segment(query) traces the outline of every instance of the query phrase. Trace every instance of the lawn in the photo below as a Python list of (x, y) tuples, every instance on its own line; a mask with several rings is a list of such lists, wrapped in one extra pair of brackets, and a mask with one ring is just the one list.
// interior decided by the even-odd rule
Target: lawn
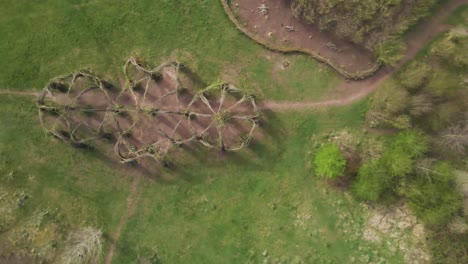
[[(324, 263), (386, 259), (390, 263), (402, 263), (402, 254), (391, 254), (384, 244), (371, 243), (361, 238), (368, 212), (347, 194), (333, 189), (314, 177), (311, 162), (315, 134), (345, 127), (359, 130), (367, 105), (365, 101), (350, 107), (318, 111), (305, 114), (279, 114), (267, 113), (262, 138), (244, 153), (223, 156), (200, 149), (180, 156), (173, 170), (161, 170), (161, 175), (146, 175), (138, 188), (136, 210), (125, 226), (118, 242), (114, 263), (136, 263), (155, 254), (165, 263), (255, 263), (266, 258), (287, 263), (301, 260), (305, 262)], [(30, 97), (4, 96), (1, 100), (0, 119), (4, 125), (0, 134), (2, 166), (0, 171), (4, 176), (15, 170), (15, 177), (11, 180), (2, 179), (1, 186), (12, 190), (25, 190), (32, 198), (27, 202), (23, 216), (25, 220), (40, 207), (58, 208), (63, 216), (61, 221), (70, 229), (86, 226), (96, 226), (102, 228), (107, 238), (115, 230), (126, 205), (125, 199), (129, 192), (129, 186), (134, 176), (127, 174), (123, 169), (98, 158), (96, 154), (76, 150), (45, 136), (37, 123), (36, 113)]]
[[(0, 41), (0, 68), (0, 89), (31, 90), (31, 86), (40, 89), (50, 78), (82, 68), (89, 68), (104, 76), (114, 78), (121, 75), (121, 67), (126, 59), (131, 56), (139, 56), (154, 64), (159, 64), (164, 59), (178, 59), (200, 75), (205, 82), (209, 83), (225, 76), (265, 97), (284, 100), (290, 98), (305, 100), (314, 99), (329, 88), (342, 81), (335, 73), (307, 56), (284, 56), (268, 52), (240, 33), (231, 23), (225, 14), (218, 0), (169, 1), (134, 0), (124, 1), (96, 0), (62, 0), (32, 1), (3, 1), (0, 10), (0, 34), (4, 41)], [(270, 61), (270, 56), (275, 56), (277, 62), (290, 61), (291, 67), (278, 75), (302, 76), (294, 80), (281, 78), (280, 82), (271, 77), (275, 62)], [(288, 86), (287, 93), (280, 88)], [(324, 68), (320, 73), (314, 69)]]
[[(274, 263), (350, 263), (353, 259), (360, 263), (370, 260), (385, 260), (389, 263), (403, 263), (401, 254), (391, 254), (386, 245), (367, 242), (361, 238), (366, 222), (367, 211), (348, 195), (329, 187), (314, 176), (311, 163), (315, 140), (313, 135), (344, 127), (360, 130), (361, 114), (366, 108), (367, 102), (362, 102), (351, 107), (304, 114), (268, 114), (269, 123), (261, 128), (266, 136), (245, 153), (221, 157), (213, 153), (207, 155), (189, 154), (180, 159), (174, 170), (164, 172), (161, 177), (169, 180), (150, 181), (140, 187), (138, 208), (125, 228), (118, 246), (119, 253), (116, 257), (116, 263), (138, 263), (135, 259), (147, 259), (156, 254), (163, 263), (260, 263), (267, 259)], [(332, 117), (335, 122), (328, 122)]]

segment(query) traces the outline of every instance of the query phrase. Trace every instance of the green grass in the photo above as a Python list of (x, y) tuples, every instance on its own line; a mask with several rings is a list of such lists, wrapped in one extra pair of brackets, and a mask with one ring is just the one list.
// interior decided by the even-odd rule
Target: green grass
[[(151, 257), (156, 251), (163, 263), (242, 263), (249, 261), (256, 263), (264, 260), (263, 251), (272, 260), (281, 260), (286, 263), (302, 260), (307, 263), (347, 263), (352, 258), (361, 261), (385, 259), (389, 263), (403, 263), (402, 254), (391, 254), (386, 245), (367, 242), (361, 238), (367, 215), (367, 211), (347, 194), (331, 189), (313, 175), (311, 161), (315, 134), (343, 128), (359, 129), (362, 122), (362, 114), (367, 108), (367, 101), (344, 108), (336, 108), (300, 114), (266, 114), (267, 121), (262, 128), (264, 135), (262, 140), (254, 143), (251, 149), (242, 154), (232, 154), (227, 157), (197, 149), (181, 156), (174, 170), (163, 170), (160, 174), (144, 179), (137, 194), (139, 198), (136, 211), (125, 227), (118, 243), (114, 263), (137, 263), (138, 258)], [(0, 100), (0, 120), (4, 125), (0, 133), (0, 144), (3, 159), (2, 174), (15, 170), (16, 176), (12, 182), (0, 181), (12, 189), (25, 189), (32, 197), (27, 204), (27, 210), (31, 212), (41, 206), (58, 207), (64, 216), (63, 222), (72, 229), (87, 225), (101, 227), (108, 234), (114, 231), (126, 204), (125, 199), (129, 192), (130, 177), (112, 169), (110, 165), (93, 154), (76, 150), (44, 136), (37, 122), (36, 112), (30, 97), (3, 96)]]
[[(165, 59), (176, 58), (189, 66), (207, 83), (213, 82), (226, 75), (230, 75), (233, 68), (241, 70), (240, 75), (233, 78), (235, 82), (246, 80), (242, 85), (254, 89), (257, 93), (284, 99), (291, 98), (312, 99), (340, 80), (336, 73), (324, 69), (322, 73), (315, 71), (321, 64), (309, 58), (293, 56), (292, 60), (298, 60), (297, 65), (286, 71), (292, 76), (310, 76), (290, 82), (277, 83), (271, 76), (272, 63), (267, 60), (265, 50), (240, 33), (232, 24), (225, 14), (219, 0), (168, 1), (136, 0), (123, 1), (99, 0), (82, 1), (78, 0), (52, 0), (37, 2), (19, 0), (1, 4), (0, 13), (0, 34), (4, 41), (0, 41), (0, 69), (0, 89), (28, 90), (32, 87), (42, 88), (50, 78), (82, 68), (89, 68), (100, 74), (114, 79), (121, 74), (121, 67), (126, 59), (131, 56), (139, 56), (154, 64), (159, 64)], [(275, 94), (281, 91), (281, 84), (289, 87), (287, 93)]]
[[(260, 90), (259, 96), (273, 100), (293, 100), (298, 101), (313, 100), (317, 101), (322, 99), (328, 94), (327, 91), (341, 83), (342, 80), (336, 77), (336, 73), (330, 68), (323, 64), (319, 64), (312, 58), (300, 55), (285, 56), (276, 54), (268, 59), (264, 55), (260, 55), (254, 58), (246, 64), (238, 77), (242, 87), (253, 87), (256, 91)], [(282, 64), (286, 62), (288, 65), (285, 69)]]
[[(295, 263), (300, 260), (306, 263), (349, 263), (352, 258), (361, 261), (384, 259), (389, 263), (403, 263), (402, 256), (398, 254), (392, 255), (385, 245), (374, 244), (364, 241), (361, 237), (365, 223), (366, 210), (347, 194), (331, 189), (313, 175), (311, 150), (314, 143), (311, 136), (340, 127), (359, 129), (361, 123), (360, 112), (366, 108), (366, 101), (351, 107), (305, 114), (267, 115), (271, 124), (262, 128), (266, 137), (245, 154), (220, 157), (213, 153), (207, 155), (189, 154), (179, 161), (176, 170), (164, 173), (162, 177), (171, 177), (172, 181), (161, 181), (149, 182), (142, 187), (141, 197), (136, 211), (125, 228), (119, 244), (115, 263), (137, 263), (137, 257), (148, 258), (156, 252), (163, 263), (250, 263), (261, 263), (266, 257), (275, 263)], [(340, 124), (325, 122), (332, 117)]]
[[(0, 132), (0, 187), (5, 188), (11, 192), (22, 190), (30, 196), (22, 210), (23, 219), (27, 219), (35, 211), (41, 208), (57, 208), (63, 217), (61, 224), (72, 230), (79, 227), (90, 226), (101, 228), (104, 232), (109, 233), (115, 230), (121, 215), (126, 206), (125, 201), (129, 191), (128, 187), (131, 177), (117, 176), (115, 171), (104, 161), (100, 159), (95, 155), (79, 151), (45, 136), (37, 121), (37, 111), (30, 97), (1, 96), (0, 101), (0, 121), (2, 125)], [(6, 176), (13, 172), (13, 179), (8, 180)], [(4, 234), (0, 234), (0, 240), (5, 239)]]
[(465, 26), (468, 25), (468, 4), (466, 5), (464, 5), (456, 10), (449, 18), (446, 22), (447, 23), (451, 25), (461, 26)]
[[(144, 179), (137, 194), (139, 198), (135, 213), (124, 228), (117, 245), (115, 263), (137, 263), (138, 257), (147, 258), (156, 252), (164, 263), (260, 263), (266, 257), (287, 263), (302, 260), (306, 263), (348, 263), (353, 258), (359, 263), (385, 259), (387, 263), (403, 263), (401, 253), (391, 254), (384, 242), (375, 245), (361, 238), (368, 211), (342, 191), (336, 191), (314, 177), (311, 162), (315, 134), (344, 128), (359, 129), (369, 103), (365, 101), (352, 106), (304, 113), (278, 114), (267, 113), (262, 135), (246, 152), (224, 156), (198, 149), (180, 156), (174, 169)], [(218, 0), (157, 0), (140, 0), (115, 1), (107, 0), (58, 0), (34, 1), (18, 0), (0, 4), (0, 57), (0, 89), (28, 90), (42, 87), (52, 77), (82, 68), (89, 68), (114, 80), (120, 75), (122, 63), (130, 56), (142, 57), (155, 64), (169, 58), (176, 58), (190, 67), (206, 84), (225, 77), (266, 99), (279, 100), (320, 100), (333, 87), (343, 81), (333, 71), (309, 57), (298, 55), (285, 56), (266, 51), (236, 30), (224, 13)], [(76, 150), (45, 136), (39, 126), (33, 98), (1, 95), (0, 100), (0, 177), (16, 172), (12, 181), (0, 180), (1, 186), (11, 190), (25, 190), (30, 196), (23, 217), (43, 206), (58, 207), (64, 216), (63, 223), (70, 229), (90, 225), (105, 230), (105, 241), (109, 243), (109, 234), (115, 230), (126, 205), (131, 177), (117, 166), (108, 163), (97, 154)], [(280, 69), (281, 63), (287, 60), (290, 64), (286, 70)]]

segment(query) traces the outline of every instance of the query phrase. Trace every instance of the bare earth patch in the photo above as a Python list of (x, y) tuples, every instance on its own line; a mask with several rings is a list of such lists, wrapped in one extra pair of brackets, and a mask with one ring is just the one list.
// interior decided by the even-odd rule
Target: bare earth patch
[(209, 148), (224, 151), (238, 151), (246, 147), (252, 138), (260, 120), (260, 116), (253, 96), (244, 91), (224, 82), (218, 82), (201, 90), (194, 90), (190, 70), (175, 62), (165, 63), (152, 70), (142, 67), (143, 63), (132, 57), (125, 65), (125, 81), (118, 87), (88, 72), (82, 71), (53, 79), (39, 96), (37, 102), (41, 124), (45, 132), (76, 147), (93, 148), (112, 159), (116, 157), (124, 164), (136, 164), (147, 170), (154, 167), (155, 161), (169, 168), (169, 164), (165, 158), (170, 150), (191, 149), (195, 142)]
[(346, 82), (332, 90), (328, 96), (323, 100), (319, 101), (297, 102), (290, 102), (266, 101), (262, 102), (262, 107), (280, 111), (295, 110), (304, 110), (327, 106), (341, 106), (351, 104), (364, 98), (376, 89), (395, 73), (401, 67), (416, 56), (420, 50), (424, 47), (436, 36), (442, 32), (447, 30), (451, 27), (444, 24), (445, 20), (449, 17), (452, 12), (463, 5), (467, 4), (467, 0), (453, 0), (447, 2), (440, 7), (430, 19), (420, 24), (411, 31), (407, 37), (407, 49), (401, 61), (393, 67), (386, 66), (381, 68), (372, 76), (364, 80), (352, 81)]
[(406, 263), (417, 263), (421, 264), (430, 262), (430, 255), (428, 252), (426, 245), (425, 230), (423, 224), (419, 223), (414, 215), (412, 215), (406, 206), (396, 206), (391, 208), (385, 207), (370, 208), (370, 215), (362, 237), (368, 241), (381, 244), (384, 246), (388, 247), (391, 252), (395, 253), (399, 251), (403, 253)]
[(372, 53), (364, 48), (347, 41), (338, 39), (334, 37), (329, 33), (320, 31), (318, 27), (306, 24), (294, 17), (291, 13), (288, 1), (283, 0), (279, 1), (275, 0), (236, 0), (231, 3), (231, 9), (239, 20), (239, 24), (245, 27), (246, 30), (253, 34), (269, 47), (280, 47), (277, 49), (292, 49), (298, 51), (308, 51), (308, 53), (315, 54), (326, 59), (329, 64), (340, 69), (352, 75), (370, 71), (376, 67), (376, 59)]

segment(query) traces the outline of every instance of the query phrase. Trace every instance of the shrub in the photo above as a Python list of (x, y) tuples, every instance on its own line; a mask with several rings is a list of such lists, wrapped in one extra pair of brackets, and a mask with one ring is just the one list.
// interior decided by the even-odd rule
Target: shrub
[(338, 146), (334, 143), (330, 143), (321, 146), (317, 152), (314, 158), (315, 171), (318, 176), (328, 178), (336, 178), (343, 175), (345, 170), (346, 165), (346, 161)]
[(444, 227), (439, 227), (428, 230), (427, 235), (428, 245), (431, 251), (432, 255), (432, 263), (441, 264), (449, 264), (468, 263), (468, 256), (467, 252), (468, 246), (468, 233), (462, 234), (455, 234), (450, 232), (448, 228)]
[(375, 51), (376, 43), (378, 46), (379, 56), (385, 63), (395, 63), (399, 58), (402, 50), (404, 46), (400, 36), (419, 20), (429, 13), (430, 8), (434, 6), (436, 0), (350, 0), (346, 1), (314, 0), (291, 0), (291, 9), (293, 14), (297, 17), (301, 18), (307, 23), (312, 23), (318, 26), (321, 30), (325, 30), (331, 32), (339, 38), (349, 40), (361, 44), (370, 50)]
[(428, 64), (420, 62), (413, 62), (407, 66), (403, 72), (399, 75), (400, 83), (406, 88), (410, 90), (415, 90), (421, 88), (429, 78), (432, 72), (432, 68)]
[(406, 114), (410, 105), (410, 97), (408, 92), (394, 83), (390, 83), (380, 89), (373, 95), (371, 108), (367, 116), (367, 119), (372, 127), (383, 126), (388, 126), (400, 129), (405, 129), (411, 127), (411, 118)]
[(429, 95), (425, 94), (417, 94), (419, 95), (412, 96), (410, 100), (410, 114), (415, 117), (419, 117), (431, 112), (433, 109), (433, 103), (432, 99)]
[(100, 263), (102, 256), (102, 231), (98, 229), (88, 227), (83, 229), (76, 231), (72, 233), (70, 238), (70, 242), (68, 246), (65, 250), (62, 256), (62, 262), (69, 264), (95, 264)]
[(386, 64), (393, 65), (394, 65), (398, 62), (399, 62), (402, 57), (403, 52), (406, 47), (405, 43), (402, 39), (398, 37), (393, 37), (395, 38), (390, 38), (383, 42), (379, 43), (376, 47), (376, 52), (379, 59), (381, 61)]

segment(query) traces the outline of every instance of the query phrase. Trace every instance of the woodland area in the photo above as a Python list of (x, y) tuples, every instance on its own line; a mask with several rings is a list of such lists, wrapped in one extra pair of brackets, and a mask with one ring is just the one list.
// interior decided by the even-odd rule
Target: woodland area
[(338, 38), (348, 40), (363, 46), (367, 49), (372, 51), (383, 61), (390, 64), (394, 63), (399, 52), (403, 50), (405, 45), (402, 36), (412, 26), (422, 18), (428, 15), (433, 7), (437, 4), (438, 0), (329, 0), (291, 0), (291, 10), (296, 17), (300, 18), (307, 23), (317, 25), (321, 30), (331, 32)]
[[(408, 64), (372, 96), (369, 110), (366, 114), (366, 121), (368, 126), (381, 131), (382, 135), (338, 133), (329, 137), (329, 142), (318, 149), (314, 159), (317, 174), (329, 178), (350, 181), (351, 192), (360, 200), (374, 203), (389, 204), (404, 200), (413, 212), (429, 229), (429, 245), (432, 249), (434, 263), (468, 263), (466, 251), (468, 239), (465, 224), (467, 201), (463, 202), (463, 192), (458, 191), (462, 185), (459, 181), (467, 176), (456, 170), (462, 170), (466, 165), (468, 150), (468, 78), (466, 74), (468, 67), (468, 57), (465, 51), (468, 47), (468, 36), (464, 30), (456, 29), (446, 33), (427, 50), (425, 56)], [(343, 166), (341, 162), (343, 158), (347, 158), (347, 166)], [(336, 144), (334, 152), (330, 144)], [(338, 146), (341, 152), (335, 151)], [(340, 179), (339, 175), (347, 175)]]

